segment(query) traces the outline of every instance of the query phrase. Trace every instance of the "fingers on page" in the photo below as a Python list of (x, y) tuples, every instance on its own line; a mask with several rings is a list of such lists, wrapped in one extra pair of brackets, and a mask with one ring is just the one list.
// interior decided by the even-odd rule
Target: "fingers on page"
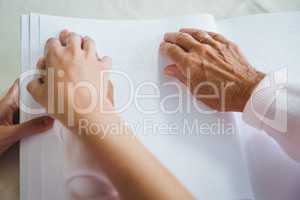
[(200, 43), (208, 44), (212, 46), (213, 47), (218, 48), (220, 46), (219, 42), (215, 40), (210, 36), (208, 32), (202, 30), (192, 29), (182, 29), (179, 31), (190, 35), (196, 40)]
[(160, 51), (164, 54), (174, 62), (179, 65), (185, 64), (185, 59), (187, 55), (187, 51), (186, 53), (182, 48), (175, 44), (167, 42), (162, 42), (160, 46)]
[(56, 53), (60, 50), (61, 50), (62, 47), (60, 41), (56, 38), (52, 38), (54, 37), (50, 38), (49, 38), (46, 43), (44, 50), (44, 55), (47, 56), (50, 54), (55, 53)]
[(94, 41), (94, 40), (87, 36), (86, 35), (83, 39), (83, 43), (82, 46), (83, 50), (87, 52), (88, 55), (94, 55), (92, 56), (96, 55), (96, 45)]
[(167, 42), (171, 43), (176, 44), (185, 50), (188, 51), (196, 46), (197, 46), (197, 42), (191, 35), (184, 33), (179, 32), (175, 32), (173, 33), (166, 33), (164, 36), (164, 40)]

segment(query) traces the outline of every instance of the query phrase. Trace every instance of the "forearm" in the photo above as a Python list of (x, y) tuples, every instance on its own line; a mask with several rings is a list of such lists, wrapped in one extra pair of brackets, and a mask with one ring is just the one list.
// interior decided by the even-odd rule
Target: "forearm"
[(113, 113), (104, 115), (98, 114), (91, 114), (84, 117), (93, 123), (101, 124), (102, 127), (105, 127), (105, 133), (102, 131), (95, 135), (88, 132), (83, 133), (82, 137), (94, 152), (105, 172), (111, 180), (119, 192), (122, 198), (127, 199), (192, 199), (192, 196), (184, 187), (148, 150), (143, 146), (117, 114)]

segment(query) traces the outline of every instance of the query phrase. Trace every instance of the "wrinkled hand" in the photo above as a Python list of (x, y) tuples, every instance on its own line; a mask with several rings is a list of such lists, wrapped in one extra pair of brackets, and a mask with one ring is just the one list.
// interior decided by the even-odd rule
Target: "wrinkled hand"
[(250, 97), (252, 92), (256, 86), (263, 78), (264, 74), (256, 70), (250, 65), (242, 54), (237, 45), (218, 34), (194, 29), (181, 29), (180, 32), (166, 33), (164, 39), (160, 47), (161, 52), (171, 59), (173, 63), (165, 68), (164, 73), (176, 78), (188, 87), (193, 95), (210, 107), (219, 111), (236, 111), (241, 112)]
[(23, 138), (34, 134), (41, 133), (47, 130), (52, 127), (53, 123), (53, 119), (49, 117), (42, 117), (20, 124), (16, 122), (19, 117), (19, 83), (17, 80), (9, 90), (5, 96), (0, 99), (0, 155), (5, 151), (12, 145), (16, 142)]
[(65, 125), (68, 126), (68, 114), (73, 111), (75, 115), (86, 114), (90, 112), (100, 112), (101, 109), (106, 109), (100, 106), (112, 105), (112, 85), (108, 78), (108, 73), (101, 73), (103, 72), (111, 67), (111, 59), (108, 57), (104, 57), (100, 59), (97, 55), (95, 42), (90, 37), (82, 37), (72, 32), (65, 30), (60, 33), (59, 38), (50, 38), (45, 45), (44, 56), (40, 58), (37, 64), (37, 68), (46, 73), (39, 78), (28, 83), (28, 90), (37, 102), (47, 109), (48, 113), (59, 120)]

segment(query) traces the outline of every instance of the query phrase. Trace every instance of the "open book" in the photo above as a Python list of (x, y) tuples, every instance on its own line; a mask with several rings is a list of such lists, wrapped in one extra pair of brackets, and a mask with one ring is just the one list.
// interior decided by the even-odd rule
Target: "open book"
[[(96, 20), (61, 17), (33, 14), (21, 16), (21, 61), (24, 80), (21, 81), (21, 120), (25, 121), (43, 113), (32, 99), (26, 90), (26, 84), (30, 79), (30, 69), (34, 68), (38, 59), (43, 53), (43, 48), (48, 38), (57, 36), (60, 31), (66, 28), (82, 35), (88, 35), (96, 41), (99, 54), (113, 57), (113, 70), (120, 73), (112, 73), (111, 78), (114, 85), (114, 93), (115, 105), (141, 142), (192, 192), (197, 199), (216, 200), (235, 200), (258, 199), (266, 200), (283, 199), (293, 200), (290, 187), (299, 182), (290, 177), (293, 173), (300, 173), (300, 167), (288, 159), (274, 142), (261, 132), (258, 141), (264, 141), (260, 143), (248, 143), (249, 139), (258, 132), (242, 122), (239, 115), (235, 113), (217, 113), (211, 110), (204, 105), (195, 101), (182, 85), (178, 88), (173, 87), (175, 80), (162, 74), (162, 70), (166, 62), (159, 54), (158, 49), (164, 33), (176, 31), (184, 27), (202, 29), (221, 33), (238, 44), (253, 66), (267, 73), (281, 67), (297, 67), (300, 63), (295, 59), (300, 53), (300, 29), (299, 25), (300, 13), (290, 13), (259, 15), (223, 20), (216, 20), (212, 15), (193, 15), (156, 20), (139, 20), (135, 21), (125, 20)], [(78, 171), (94, 174), (101, 173), (101, 166), (95, 165), (92, 158), (82, 158), (89, 157), (88, 152), (82, 146), (78, 152), (78, 141), (69, 138), (69, 133), (57, 122), (54, 128), (46, 133), (25, 139), (21, 143), (21, 200), (38, 200), (67, 199), (69, 187), (67, 183), (70, 177), (74, 177)], [(279, 164), (277, 169), (288, 176), (280, 176), (274, 172), (271, 177), (266, 175), (275, 164)], [(164, 98), (178, 95), (179, 92), (185, 97), (182, 103), (175, 98)], [(280, 194), (272, 182), (281, 182)], [(134, 98), (141, 94), (148, 95), (148, 98)], [(75, 158), (65, 153), (74, 151)], [(180, 109), (173, 111), (180, 103)], [(266, 162), (265, 156), (273, 162)], [(82, 189), (88, 186), (79, 184)], [(263, 147), (256, 146), (263, 143)]]

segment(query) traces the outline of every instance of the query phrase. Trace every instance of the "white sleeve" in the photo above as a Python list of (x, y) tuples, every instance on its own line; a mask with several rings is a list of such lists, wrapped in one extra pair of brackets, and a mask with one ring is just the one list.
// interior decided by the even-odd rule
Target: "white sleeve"
[(284, 69), (268, 75), (261, 81), (252, 94), (252, 95), (246, 105), (242, 115), (245, 122), (254, 127), (262, 130), (277, 141), (278, 143), (290, 157), (299, 162), (300, 162), (300, 88), (291, 82), (288, 82), (286, 69)]

